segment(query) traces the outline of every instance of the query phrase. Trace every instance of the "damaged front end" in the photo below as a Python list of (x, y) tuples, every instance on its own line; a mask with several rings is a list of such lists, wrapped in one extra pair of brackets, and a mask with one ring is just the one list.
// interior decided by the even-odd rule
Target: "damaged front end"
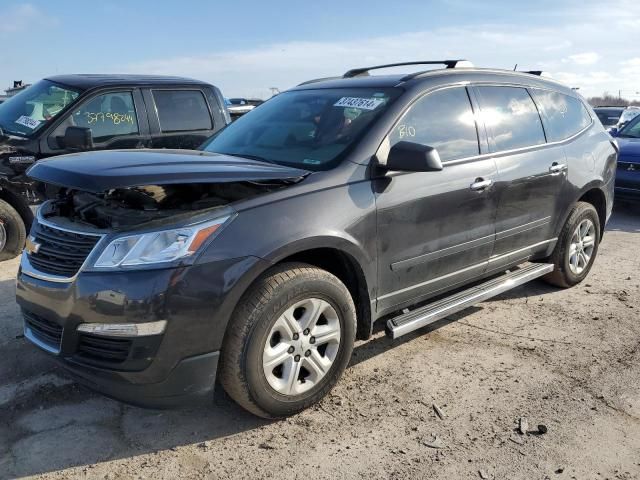
[(97, 152), (62, 157), (37, 163), (29, 172), (30, 177), (46, 184), (51, 197), (40, 209), (28, 240), (22, 266), (26, 274), (57, 281), (72, 279), (79, 271), (130, 268), (146, 268), (181, 264), (194, 257), (204, 244), (210, 242), (236, 214), (234, 206), (238, 202), (286, 188), (303, 180), (309, 172), (248, 159), (196, 152), (117, 151), (113, 152)]
[(116, 231), (128, 230), (143, 227), (150, 222), (155, 222), (172, 217), (181, 218), (214, 211), (233, 203), (284, 188), (291, 183), (283, 181), (255, 182), (242, 182), (210, 184), (148, 185), (110, 190), (100, 193), (95, 193), (71, 189), (60, 189), (56, 196), (43, 211), (43, 218), (55, 221), (63, 221), (67, 226), (74, 224), (78, 226)]
[(152, 221), (219, 208), (236, 202), (283, 188), (301, 181), (310, 172), (255, 160), (197, 151), (169, 150), (122, 150), (118, 151), (100, 151), (62, 156), (39, 162), (28, 171), (29, 177), (45, 184), (48, 192), (55, 192), (52, 203), (43, 213), (45, 217), (62, 217), (65, 221), (100, 229), (117, 230), (131, 229)]

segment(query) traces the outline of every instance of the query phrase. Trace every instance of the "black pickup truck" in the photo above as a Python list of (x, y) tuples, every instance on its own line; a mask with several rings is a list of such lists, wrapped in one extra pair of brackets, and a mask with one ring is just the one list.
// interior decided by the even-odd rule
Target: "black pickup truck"
[(40, 159), (80, 151), (131, 148), (154, 148), (193, 149), (230, 122), (221, 92), (213, 85), (190, 79), (176, 77), (129, 75), (79, 75), (49, 76), (0, 105), (0, 261), (17, 256), (23, 246), (26, 234), (33, 219), (32, 207), (41, 202), (42, 196), (35, 183), (24, 175), (27, 168)]

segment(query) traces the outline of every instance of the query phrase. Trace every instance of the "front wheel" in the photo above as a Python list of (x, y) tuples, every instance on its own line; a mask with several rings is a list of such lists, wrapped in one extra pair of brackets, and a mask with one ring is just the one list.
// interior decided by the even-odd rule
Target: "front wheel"
[(593, 264), (598, 251), (600, 236), (600, 224), (597, 212), (591, 204), (584, 202), (578, 202), (571, 212), (560, 234), (555, 249), (548, 261), (556, 266), (554, 271), (543, 277), (548, 283), (565, 288), (575, 285), (585, 279)]
[(354, 303), (348, 290), (340, 280), (329, 272), (304, 264), (289, 264), (275, 267), (258, 279), (241, 300), (228, 327), (221, 358), (220, 380), (228, 394), (244, 408), (261, 417), (274, 418), (292, 415), (316, 403), (328, 393), (338, 380), (349, 362), (356, 334), (356, 317)]

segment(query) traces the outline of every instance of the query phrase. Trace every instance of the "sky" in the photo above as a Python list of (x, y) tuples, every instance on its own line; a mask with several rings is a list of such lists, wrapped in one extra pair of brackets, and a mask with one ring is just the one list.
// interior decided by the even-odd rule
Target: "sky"
[(311, 78), (340, 75), (350, 68), (402, 61), (465, 58), (479, 67), (541, 69), (587, 96), (607, 93), (640, 100), (640, 0), (535, 0), (524, 2), (495, 0), (371, 0), (267, 1), (261, 0), (224, 2), (192, 0), (173, 1), (141, 0), (88, 2), (84, 0), (28, 1), (0, 0), (0, 91), (11, 85), (13, 79), (33, 82), (45, 76), (68, 73), (134, 73), (180, 75), (204, 80), (219, 86), (226, 96), (269, 97), (271, 86), (284, 90)]

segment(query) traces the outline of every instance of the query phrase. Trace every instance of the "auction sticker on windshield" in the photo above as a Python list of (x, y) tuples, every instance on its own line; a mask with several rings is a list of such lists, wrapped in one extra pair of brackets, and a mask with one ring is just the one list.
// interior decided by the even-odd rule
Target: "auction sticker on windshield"
[(375, 98), (367, 98), (347, 97), (343, 97), (333, 106), (340, 107), (345, 107), (358, 108), (366, 110), (373, 110), (385, 102), (383, 99)]
[(24, 115), (15, 120), (16, 125), (17, 124), (22, 125), (28, 128), (33, 130), (39, 126), (41, 122)]

